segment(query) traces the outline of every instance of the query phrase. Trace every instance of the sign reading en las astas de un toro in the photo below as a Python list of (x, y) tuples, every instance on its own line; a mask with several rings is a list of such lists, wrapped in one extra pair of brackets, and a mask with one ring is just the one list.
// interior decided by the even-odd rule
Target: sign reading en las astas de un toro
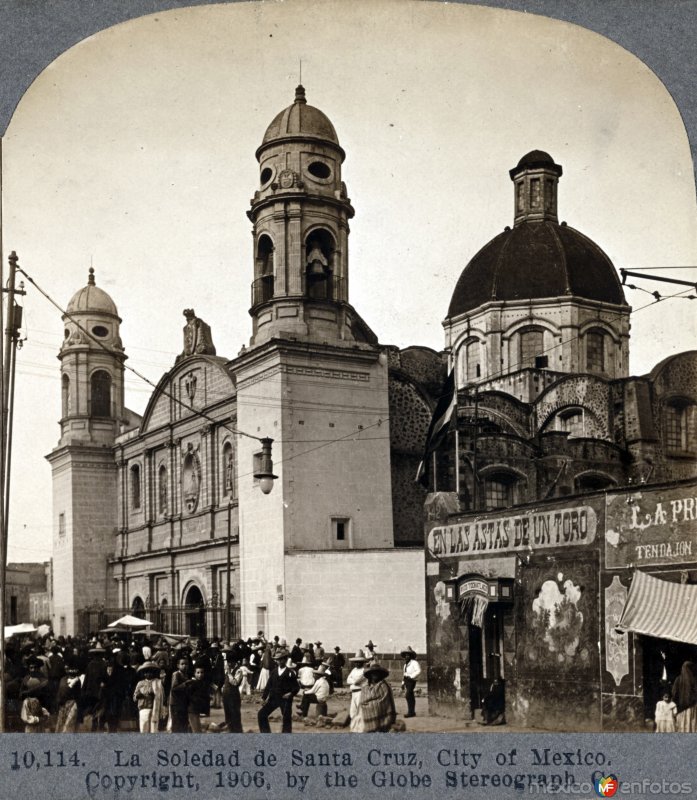
[(552, 548), (588, 544), (595, 540), (597, 528), (597, 513), (590, 504), (550, 509), (531, 509), (515, 515), (495, 514), (477, 517), (453, 524), (434, 527), (428, 534), (427, 547), (431, 555), (440, 558), (522, 551), (531, 549)]

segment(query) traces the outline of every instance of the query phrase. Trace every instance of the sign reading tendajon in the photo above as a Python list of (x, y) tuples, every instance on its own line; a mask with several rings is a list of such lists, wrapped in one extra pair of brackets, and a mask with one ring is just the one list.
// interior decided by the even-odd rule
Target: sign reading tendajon
[(551, 510), (540, 510), (532, 509), (516, 515), (494, 515), (480, 517), (454, 524), (434, 527), (428, 534), (427, 544), (430, 554), (439, 558), (507, 552), (587, 544), (595, 540), (597, 525), (597, 516), (595, 510), (586, 504), (574, 507), (558, 508)]
[(652, 565), (691, 563), (697, 562), (697, 499), (694, 486), (673, 487), (607, 496), (606, 521), (606, 568), (640, 567)]

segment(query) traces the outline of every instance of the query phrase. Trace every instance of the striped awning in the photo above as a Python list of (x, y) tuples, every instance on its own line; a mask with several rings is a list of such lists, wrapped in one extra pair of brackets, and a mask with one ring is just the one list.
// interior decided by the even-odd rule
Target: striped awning
[(654, 637), (693, 644), (697, 644), (697, 586), (665, 581), (637, 570), (634, 575), (625, 606), (616, 628), (622, 631), (628, 631)]

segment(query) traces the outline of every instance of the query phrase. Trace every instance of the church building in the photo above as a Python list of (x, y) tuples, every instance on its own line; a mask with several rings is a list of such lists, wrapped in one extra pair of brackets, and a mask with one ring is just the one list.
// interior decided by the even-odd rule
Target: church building
[(54, 492), (55, 629), (58, 634), (94, 630), (126, 610), (150, 618), (159, 630), (205, 636), (266, 634), (317, 639), (355, 649), (372, 638), (384, 653), (409, 645), (425, 651), (425, 614), (423, 598), (423, 490), (414, 480), (432, 410), (446, 372), (446, 359), (430, 349), (385, 347), (349, 301), (349, 224), (354, 213), (341, 172), (345, 155), (330, 119), (308, 103), (301, 85), (292, 103), (271, 121), (258, 148), (259, 180), (248, 214), (253, 229), (251, 340), (235, 359), (216, 353), (210, 328), (190, 309), (185, 309), (184, 349), (152, 394), (142, 419), (124, 406), (125, 349), (119, 334), (120, 317), (113, 299), (96, 285), (94, 271), (67, 306), (60, 357), (63, 400), (60, 441), (50, 455)]
[(457, 281), (444, 325), (455, 381), (457, 402), (449, 436), (431, 467), (431, 485), (439, 490), (429, 497), (425, 535), (430, 707), (433, 712), (462, 719), (486, 717), (486, 699), (496, 695), (502, 706), (493, 720), (564, 730), (640, 730), (684, 662), (697, 656), (697, 350), (667, 357), (647, 375), (632, 377), (628, 372), (630, 310), (612, 262), (596, 243), (557, 217), (557, 192), (562, 169), (546, 152), (532, 151), (512, 169), (514, 222), (475, 254)]

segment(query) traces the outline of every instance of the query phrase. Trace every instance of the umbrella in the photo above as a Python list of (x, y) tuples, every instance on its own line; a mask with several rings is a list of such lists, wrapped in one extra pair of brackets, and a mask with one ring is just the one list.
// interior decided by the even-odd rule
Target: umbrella
[(135, 628), (153, 625), (153, 623), (147, 620), (136, 617), (132, 615), (126, 615), (113, 622), (108, 625), (108, 628), (112, 629), (120, 626), (128, 628)]
[(103, 634), (113, 634), (130, 633), (130, 629), (125, 627), (108, 627), (99, 630), (98, 633)]
[(7, 639), (16, 634), (27, 634), (36, 632), (36, 628), (30, 623), (23, 623), (12, 626), (4, 626), (4, 638)]

